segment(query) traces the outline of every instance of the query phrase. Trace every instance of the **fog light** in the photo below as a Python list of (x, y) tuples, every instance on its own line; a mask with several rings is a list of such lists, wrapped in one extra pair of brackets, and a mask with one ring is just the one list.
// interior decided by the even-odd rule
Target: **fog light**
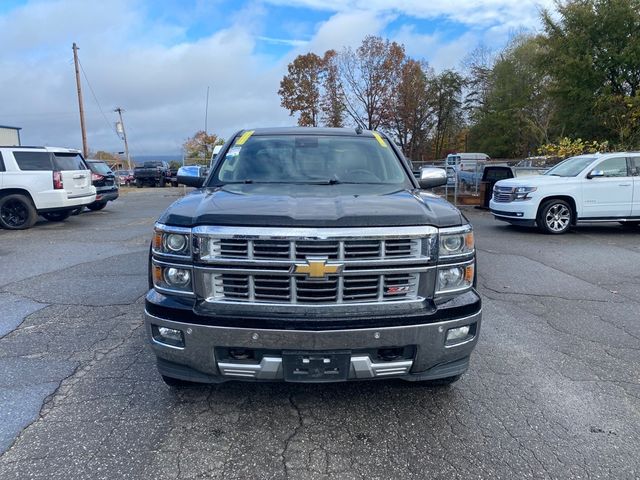
[(173, 346), (178, 347), (184, 347), (184, 339), (182, 331), (177, 329), (170, 328), (162, 326), (152, 325), (152, 333), (155, 340), (162, 343)]
[(446, 343), (452, 343), (456, 342), (465, 338), (469, 335), (470, 329), (470, 325), (465, 326), (453, 328), (448, 330), (446, 338)]
[(190, 279), (190, 274), (188, 270), (171, 267), (164, 270), (164, 279), (168, 286), (177, 287), (183, 288), (189, 285)]

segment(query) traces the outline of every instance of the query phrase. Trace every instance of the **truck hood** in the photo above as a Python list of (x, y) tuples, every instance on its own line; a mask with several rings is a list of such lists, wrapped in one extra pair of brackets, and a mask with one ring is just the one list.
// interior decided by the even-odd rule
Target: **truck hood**
[(336, 185), (243, 184), (198, 190), (175, 202), (161, 215), (159, 222), (169, 225), (182, 226), (214, 225), (300, 227), (345, 227), (431, 225), (439, 227), (455, 226), (467, 222), (459, 210), (446, 201), (435, 195), (417, 190), (401, 189), (387, 185)]
[(535, 187), (539, 186), (556, 185), (562, 183), (571, 183), (579, 178), (577, 177), (565, 177), (546, 175), (533, 175), (525, 177), (507, 179), (496, 182), (496, 186), (505, 187), (516, 187), (531, 186)]

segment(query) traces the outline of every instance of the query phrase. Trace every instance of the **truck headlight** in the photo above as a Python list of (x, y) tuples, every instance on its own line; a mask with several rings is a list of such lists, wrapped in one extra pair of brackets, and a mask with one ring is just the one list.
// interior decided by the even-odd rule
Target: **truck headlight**
[(152, 275), (154, 288), (161, 292), (165, 291), (169, 293), (182, 293), (193, 296), (191, 269), (177, 266), (171, 266), (159, 265), (154, 262), (152, 269)]
[(462, 291), (472, 287), (474, 281), (475, 269), (475, 262), (473, 261), (463, 264), (442, 266), (438, 268), (437, 275), (436, 295), (439, 294)]
[(538, 187), (518, 187), (514, 189), (514, 200), (526, 200), (530, 198), (529, 194), (536, 191)]
[(164, 269), (163, 275), (164, 279), (167, 284), (172, 287), (183, 288), (189, 286), (191, 279), (189, 270), (172, 267)]
[(439, 247), (439, 258), (455, 257), (474, 254), (474, 235), (470, 225), (465, 225), (467, 226), (442, 229), (440, 230)]
[(174, 253), (179, 253), (184, 251), (188, 245), (188, 236), (181, 234), (170, 233), (165, 235), (165, 245), (168, 250)]
[(190, 240), (191, 236), (190, 229), (179, 227), (172, 227), (159, 224), (155, 225), (154, 236), (152, 245), (153, 253), (164, 255), (175, 255), (187, 257), (191, 257)]

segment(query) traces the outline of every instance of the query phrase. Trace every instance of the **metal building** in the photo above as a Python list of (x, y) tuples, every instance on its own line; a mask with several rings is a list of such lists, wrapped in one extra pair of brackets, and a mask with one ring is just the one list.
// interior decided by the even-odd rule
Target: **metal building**
[(0, 125), (0, 145), (7, 146), (16, 146), (21, 145), (20, 134), (21, 127), (16, 127), (6, 126)]

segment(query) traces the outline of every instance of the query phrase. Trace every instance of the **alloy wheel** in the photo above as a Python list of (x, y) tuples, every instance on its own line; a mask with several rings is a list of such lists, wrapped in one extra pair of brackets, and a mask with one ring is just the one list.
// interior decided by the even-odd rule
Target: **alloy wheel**
[(5, 223), (13, 227), (20, 227), (28, 221), (29, 213), (26, 205), (22, 202), (18, 200), (10, 200), (3, 205), (0, 215)]
[(571, 211), (565, 204), (555, 204), (550, 206), (546, 213), (545, 220), (547, 227), (554, 232), (561, 232), (568, 228), (571, 220)]

